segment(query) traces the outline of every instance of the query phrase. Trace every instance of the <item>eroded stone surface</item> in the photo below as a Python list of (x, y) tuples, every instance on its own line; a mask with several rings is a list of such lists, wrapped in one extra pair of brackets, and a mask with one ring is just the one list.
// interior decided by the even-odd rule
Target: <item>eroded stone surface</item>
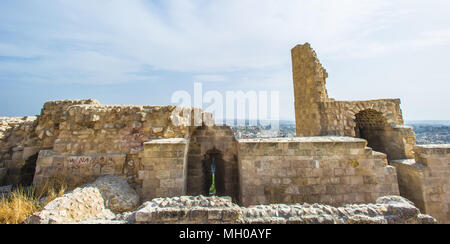
[(105, 202), (106, 207), (116, 213), (120, 213), (133, 210), (138, 207), (139, 201), (139, 197), (134, 189), (130, 187), (126, 180), (122, 178), (113, 176), (102, 176), (88, 186), (99, 189), (102, 195)]
[(73, 191), (62, 196), (54, 200), (44, 207), (43, 211), (35, 214), (27, 219), (26, 223), (37, 224), (62, 224), (82, 222), (92, 222), (96, 220), (100, 220), (105, 223), (115, 218), (114, 212), (117, 213), (134, 210), (139, 203), (139, 198), (137, 194), (128, 184), (126, 180), (116, 176), (101, 176), (94, 182), (78, 188)]
[(52, 201), (44, 207), (42, 211), (34, 214), (25, 221), (25, 223), (32, 224), (66, 224), (79, 222), (91, 219), (104, 219), (109, 220), (115, 218), (115, 214), (112, 211), (105, 208), (105, 202), (99, 189), (88, 185), (87, 187), (79, 188)]
[(208, 224), (226, 223), (233, 224), (432, 224), (437, 221), (429, 216), (420, 214), (420, 211), (409, 201), (401, 197), (395, 196), (390, 196), (379, 198), (376, 204), (347, 205), (343, 207), (334, 207), (318, 204), (298, 204), (292, 205), (280, 204), (252, 206), (247, 208), (238, 206), (232, 203), (230, 198), (208, 197), (199, 196), (197, 197), (186, 197), (166, 198), (161, 198), (150, 201), (143, 204), (140, 209), (133, 213), (118, 218), (129, 223), (175, 223)]

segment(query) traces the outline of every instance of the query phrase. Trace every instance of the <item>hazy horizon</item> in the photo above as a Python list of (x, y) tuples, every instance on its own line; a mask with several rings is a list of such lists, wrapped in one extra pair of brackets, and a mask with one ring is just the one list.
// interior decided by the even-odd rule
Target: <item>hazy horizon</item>
[(0, 116), (16, 116), (37, 115), (46, 101), (54, 100), (94, 98), (105, 104), (170, 105), (171, 94), (181, 89), (192, 93), (194, 82), (202, 82), (205, 91), (215, 90), (223, 94), (227, 91), (280, 91), (280, 119), (294, 121), (294, 105), (290, 50), (296, 45), (309, 42), (316, 51), (321, 62), (328, 72), (327, 86), (330, 97), (340, 100), (366, 100), (382, 98), (401, 98), (404, 120), (450, 120), (449, 105), (450, 75), (448, 71), (450, 48), (450, 2), (443, 0), (422, 1), (418, 0), (345, 0), (339, 1), (327, 0), (313, 1), (291, 0), (280, 1), (268, 0), (215, 0), (127, 0), (96, 1), (80, 0), (46, 0), (36, 1), (2, 0), (0, 6)]

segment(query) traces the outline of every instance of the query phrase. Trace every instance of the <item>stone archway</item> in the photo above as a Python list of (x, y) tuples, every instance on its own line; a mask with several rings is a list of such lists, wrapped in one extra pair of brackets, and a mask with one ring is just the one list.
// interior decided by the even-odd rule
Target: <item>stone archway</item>
[(187, 158), (187, 166), (186, 191), (187, 195), (209, 195), (209, 191), (212, 184), (212, 172), (213, 164), (215, 167), (215, 183), (216, 195), (221, 196), (228, 196), (232, 197), (233, 201), (239, 203), (239, 179), (237, 153), (237, 141), (235, 140), (233, 131), (228, 127), (201, 127), (196, 129), (191, 136), (189, 144), (189, 148)]
[(200, 180), (204, 182), (202, 185), (204, 186), (202, 193), (202, 195), (211, 195), (211, 186), (214, 185), (215, 191), (215, 195), (222, 196), (226, 196), (225, 183), (226, 178), (225, 169), (225, 163), (226, 163), (223, 159), (223, 153), (215, 148), (213, 148), (205, 154), (204, 159), (202, 162), (203, 173)]
[(367, 109), (361, 111), (355, 115), (355, 122), (356, 124), (355, 129), (355, 133), (356, 137), (364, 139), (368, 141), (368, 147), (370, 147), (374, 150), (379, 152), (388, 153), (389, 150), (387, 145), (386, 138), (386, 131), (388, 131), (390, 127), (389, 126), (386, 119), (382, 113), (377, 111), (373, 109)]

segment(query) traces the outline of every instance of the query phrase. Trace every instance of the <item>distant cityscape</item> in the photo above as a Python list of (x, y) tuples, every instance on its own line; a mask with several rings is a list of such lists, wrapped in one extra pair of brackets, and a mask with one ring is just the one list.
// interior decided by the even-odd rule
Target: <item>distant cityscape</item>
[(450, 121), (407, 121), (406, 124), (413, 127), (416, 134), (417, 144), (421, 145), (426, 144), (450, 144)]
[[(231, 126), (235, 133), (236, 138), (241, 139), (261, 138), (280, 137), (296, 137), (296, 129), (295, 122), (291, 121), (280, 121), (279, 126), (279, 130), (271, 130), (269, 123), (264, 123), (264, 125), (253, 125), (248, 121), (240, 123), (227, 123)], [(413, 127), (416, 134), (417, 144), (421, 145), (428, 144), (450, 144), (450, 121), (407, 121), (405, 124)], [(253, 122), (253, 124), (257, 124), (259, 123)]]

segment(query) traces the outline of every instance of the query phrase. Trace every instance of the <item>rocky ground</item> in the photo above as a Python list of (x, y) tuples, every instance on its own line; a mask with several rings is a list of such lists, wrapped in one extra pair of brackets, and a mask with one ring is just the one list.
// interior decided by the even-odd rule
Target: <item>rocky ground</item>
[(409, 201), (399, 196), (390, 196), (379, 198), (376, 204), (347, 205), (339, 208), (317, 204), (301, 204), (291, 205), (279, 204), (245, 207), (241, 207), (233, 203), (229, 197), (186, 196), (170, 198), (160, 198), (144, 203), (138, 208), (139, 198), (136, 192), (127, 184), (126, 180), (112, 176), (103, 176), (93, 183), (78, 188), (51, 202), (40, 212), (28, 218), (24, 223), (33, 224), (147, 224), (170, 223), (205, 224), (221, 224), (225, 223), (232, 224), (431, 224), (436, 223), (435, 219), (426, 215), (422, 215), (418, 209)]

